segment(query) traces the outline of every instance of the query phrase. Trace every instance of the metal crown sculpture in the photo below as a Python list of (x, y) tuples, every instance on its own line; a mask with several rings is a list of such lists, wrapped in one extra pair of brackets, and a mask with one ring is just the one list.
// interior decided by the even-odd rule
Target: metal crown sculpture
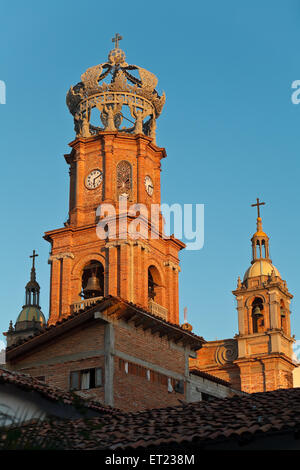
[[(160, 97), (155, 89), (158, 79), (154, 74), (140, 67), (133, 65), (128, 65), (125, 61), (125, 53), (118, 46), (118, 41), (123, 38), (117, 34), (113, 39), (116, 47), (110, 51), (107, 62), (89, 68), (81, 77), (81, 82), (69, 89), (66, 99), (67, 105), (74, 118), (75, 130), (77, 137), (89, 137), (103, 131), (116, 131), (149, 136), (155, 143), (156, 120), (161, 113), (165, 102), (165, 93)], [(100, 116), (103, 127), (93, 126), (90, 122), (92, 108), (97, 108), (100, 112)], [(134, 122), (125, 118), (122, 112), (123, 106), (128, 106)], [(130, 127), (120, 127), (124, 118), (130, 122)], [(111, 76), (110, 83), (103, 82), (105, 78)], [(139, 78), (133, 75), (131, 71), (138, 71)]]

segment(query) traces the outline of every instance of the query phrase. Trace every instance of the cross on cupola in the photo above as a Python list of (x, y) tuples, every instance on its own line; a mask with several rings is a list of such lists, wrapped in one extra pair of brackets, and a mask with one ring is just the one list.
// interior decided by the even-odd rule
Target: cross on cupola
[(40, 287), (36, 280), (35, 261), (35, 259), (38, 255), (34, 249), (33, 252), (29, 257), (32, 258), (32, 265), (30, 279), (26, 286), (26, 301), (25, 305), (30, 306), (30, 305), (34, 305), (39, 306), (39, 301)]
[(257, 198), (257, 202), (255, 204), (251, 204), (252, 207), (257, 207), (258, 217), (259, 219), (260, 215), (260, 207), (261, 205), (265, 205), (265, 202), (259, 202), (259, 198)]
[(124, 38), (120, 35), (118, 34), (120, 33), (116, 33), (115, 35), (116, 36), (112, 38), (112, 42), (116, 43), (115, 44), (115, 49), (118, 49), (119, 47), (119, 41), (123, 39)]
[(32, 258), (32, 262), (31, 275), (31, 281), (35, 281), (36, 280), (35, 267), (35, 259), (38, 255), (35, 250), (33, 250), (33, 254), (29, 256), (31, 257), (29, 258)]
[(29, 256), (31, 257), (29, 258), (33, 258), (33, 261), (32, 268), (35, 268), (35, 258), (39, 256), (36, 252), (37, 251), (33, 250), (33, 254)]
[(256, 199), (257, 203), (251, 204), (251, 207), (257, 207), (257, 230), (251, 239), (252, 243), (252, 247), (253, 255), (252, 264), (259, 259), (265, 259), (271, 262), (269, 258), (269, 239), (263, 230), (262, 225), (262, 221), (260, 211), (260, 206), (265, 205), (265, 202), (260, 202), (259, 198)]

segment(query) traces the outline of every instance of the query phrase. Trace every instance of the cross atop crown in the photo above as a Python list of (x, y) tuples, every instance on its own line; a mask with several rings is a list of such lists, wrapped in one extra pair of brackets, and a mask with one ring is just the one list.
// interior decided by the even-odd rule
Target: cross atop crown
[(120, 35), (118, 34), (120, 33), (116, 33), (115, 35), (116, 36), (112, 38), (112, 42), (116, 43), (115, 44), (115, 49), (118, 49), (119, 47), (119, 41), (123, 39), (124, 38)]

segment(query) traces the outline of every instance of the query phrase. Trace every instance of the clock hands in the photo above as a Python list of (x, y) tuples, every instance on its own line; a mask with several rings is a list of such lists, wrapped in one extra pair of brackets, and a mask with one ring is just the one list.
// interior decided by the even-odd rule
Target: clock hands
[(102, 175), (100, 174), (96, 176), (93, 180), (93, 184), (95, 187), (95, 181)]
[(94, 169), (96, 170), (91, 171), (87, 177), (86, 180), (86, 185), (88, 189), (95, 189), (100, 185), (102, 181), (103, 175), (102, 171), (98, 169)]

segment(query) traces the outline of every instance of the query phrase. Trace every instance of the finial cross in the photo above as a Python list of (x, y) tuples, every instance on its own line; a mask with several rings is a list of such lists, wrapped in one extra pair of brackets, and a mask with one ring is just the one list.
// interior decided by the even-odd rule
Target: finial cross
[(119, 41), (123, 39), (122, 36), (119, 35), (119, 33), (116, 33), (114, 38), (112, 38), (112, 42), (116, 43), (115, 44), (115, 49), (118, 49), (119, 47)]
[(255, 204), (251, 204), (252, 207), (257, 207), (258, 217), (260, 217), (260, 205), (265, 205), (265, 202), (259, 202), (259, 198), (257, 198), (257, 203)]
[(39, 256), (38, 253), (37, 255), (35, 250), (33, 250), (33, 254), (29, 256), (31, 257), (29, 258), (33, 258), (33, 266), (32, 266), (34, 269), (35, 265), (35, 258)]

